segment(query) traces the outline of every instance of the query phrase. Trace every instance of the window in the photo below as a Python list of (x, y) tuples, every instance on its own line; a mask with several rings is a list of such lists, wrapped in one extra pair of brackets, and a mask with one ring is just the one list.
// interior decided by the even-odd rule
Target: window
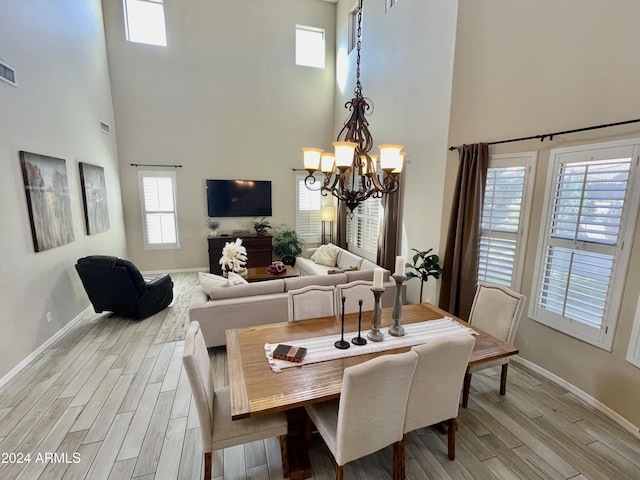
[[(296, 175), (296, 198), (297, 202), (296, 215), (296, 232), (306, 243), (317, 244), (321, 243), (321, 218), (322, 196), (320, 190), (311, 190), (306, 187), (305, 182), (306, 175)], [(319, 187), (322, 181), (318, 176), (315, 185)]]
[(126, 39), (131, 42), (142, 43), (161, 46), (167, 46), (166, 36), (163, 0), (124, 0), (124, 7), (126, 34)]
[(325, 33), (324, 29), (296, 25), (296, 65), (320, 68), (325, 68)]
[(359, 10), (357, 2), (348, 15), (349, 28), (348, 47), (348, 52), (350, 52), (356, 47), (356, 43), (358, 27), (357, 20), (358, 22), (358, 12)]
[(397, 4), (399, 0), (386, 0), (386, 9), (387, 11), (392, 7)]
[(347, 236), (348, 250), (372, 261), (376, 263), (377, 257), (377, 247), (381, 217), (383, 210), (381, 204), (381, 199), (371, 197), (365, 201), (360, 203), (353, 213), (353, 217), (347, 219)]
[(638, 189), (634, 188), (640, 144), (640, 140), (633, 140), (552, 150), (544, 213), (545, 223), (541, 235), (530, 316), (537, 321), (599, 347), (610, 350), (620, 305), (630, 248), (624, 248), (625, 244), (631, 245), (634, 224), (638, 209)]
[(179, 247), (176, 207), (176, 172), (138, 172), (141, 200), (141, 207), (145, 249), (170, 249)]
[(492, 155), (489, 160), (481, 224), (478, 280), (503, 285), (519, 291), (520, 287), (528, 221), (531, 204), (532, 189), (531, 185), (537, 156), (535, 151), (521, 154), (505, 155)]

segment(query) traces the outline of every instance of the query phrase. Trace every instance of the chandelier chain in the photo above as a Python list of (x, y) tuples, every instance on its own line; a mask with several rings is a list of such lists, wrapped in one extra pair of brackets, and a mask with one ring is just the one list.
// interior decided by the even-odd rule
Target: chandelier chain
[(362, 86), (360, 80), (360, 68), (361, 54), (362, 22), (362, 18), (363, 0), (359, 0), (359, 4), (357, 18), (356, 48), (357, 53), (356, 58), (356, 82), (354, 90), (355, 97), (362, 97)]

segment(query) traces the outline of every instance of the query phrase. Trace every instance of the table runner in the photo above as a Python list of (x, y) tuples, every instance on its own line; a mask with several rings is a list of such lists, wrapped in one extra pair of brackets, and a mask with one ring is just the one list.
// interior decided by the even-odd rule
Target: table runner
[[(280, 342), (292, 346), (298, 346), (307, 348), (307, 352), (302, 361), (297, 363), (272, 358), (272, 352), (279, 343), (264, 343), (266, 357), (272, 370), (277, 373), (283, 369), (330, 360), (378, 352), (425, 343), (432, 339), (445, 336), (475, 334), (476, 332), (449, 317), (444, 317), (440, 319), (403, 325), (406, 334), (400, 338), (389, 335), (388, 328), (380, 329), (384, 336), (384, 340), (380, 342), (373, 342), (367, 339), (367, 344), (362, 346), (350, 344), (350, 348), (341, 350), (334, 347), (334, 343), (341, 338), (341, 334), (337, 334), (300, 340)], [(345, 333), (344, 339), (348, 341), (357, 336), (357, 332)], [(365, 338), (369, 330), (360, 333)]]

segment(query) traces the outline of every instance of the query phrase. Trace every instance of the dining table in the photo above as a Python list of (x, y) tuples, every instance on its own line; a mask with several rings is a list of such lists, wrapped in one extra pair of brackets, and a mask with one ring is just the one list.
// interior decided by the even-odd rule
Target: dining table
[[(354, 313), (289, 322), (272, 323), (250, 327), (226, 330), (227, 365), (231, 402), (231, 415), (233, 420), (285, 411), (289, 420), (288, 459), (291, 479), (309, 478), (311, 473), (304, 436), (304, 406), (340, 397), (344, 369), (384, 354), (399, 353), (410, 350), (410, 346), (397, 346), (385, 330), (392, 325), (392, 308), (385, 308), (380, 311), (380, 328), (385, 334), (385, 340), (376, 345), (377, 351), (358, 354), (358, 345), (350, 345), (348, 356), (337, 354), (335, 358), (278, 370), (269, 359), (265, 348), (271, 345), (291, 343), (305, 345), (305, 340), (347, 333), (345, 340), (350, 342), (360, 326), (362, 338), (367, 338), (367, 333), (371, 328), (372, 311)], [(429, 303), (403, 305), (401, 322), (404, 326), (449, 318), (459, 324), (472, 330), (477, 339), (469, 361), (469, 366), (504, 358), (518, 353), (518, 349)]]

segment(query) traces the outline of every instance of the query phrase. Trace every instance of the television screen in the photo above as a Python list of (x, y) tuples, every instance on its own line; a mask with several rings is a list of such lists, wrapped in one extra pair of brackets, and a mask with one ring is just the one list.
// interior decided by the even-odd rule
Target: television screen
[(271, 181), (237, 180), (206, 180), (208, 217), (239, 217), (272, 216)]

